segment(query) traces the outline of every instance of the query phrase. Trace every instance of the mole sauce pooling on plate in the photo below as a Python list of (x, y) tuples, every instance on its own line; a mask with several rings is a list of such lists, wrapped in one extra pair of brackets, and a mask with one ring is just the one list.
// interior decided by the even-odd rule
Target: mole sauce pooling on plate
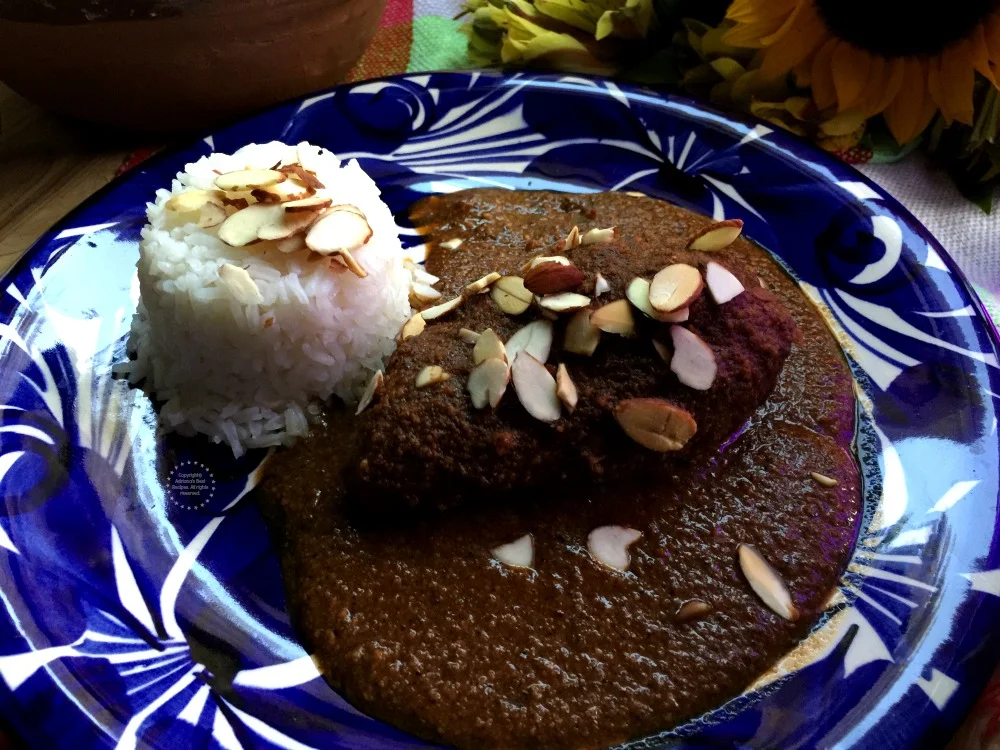
[[(732, 445), (696, 456), (689, 464), (638, 481), (522, 493), (506, 502), (474, 505), (385, 525), (357, 524), (349, 513), (340, 473), (358, 459), (353, 417), (332, 408), (323, 427), (273, 459), (260, 496), (281, 554), (291, 610), (302, 635), (333, 686), (363, 711), (421, 736), (462, 747), (599, 747), (667, 729), (736, 695), (799, 641), (817, 621), (851, 552), (860, 513), (859, 477), (851, 452), (854, 412), (851, 376), (834, 338), (818, 313), (767, 253), (741, 240), (718, 256), (739, 252), (790, 310), (803, 336), (788, 358), (774, 393)], [(445, 295), (485, 273), (507, 254), (523, 259), (576, 226), (618, 226), (621, 232), (688, 236), (698, 217), (666, 204), (622, 194), (568, 195), (479, 190), (419, 203), (413, 214), (441, 240), (462, 238), (459, 249), (437, 248), (427, 263)], [(753, 593), (736, 560), (740, 543), (756, 547), (786, 583), (800, 616), (794, 623), (778, 617)], [(613, 524), (640, 530), (627, 573), (615, 572), (593, 561), (586, 548), (591, 530)], [(490, 550), (530, 532), (534, 541), (533, 571), (505, 567), (491, 557)], [(682, 604), (694, 599), (710, 603), (711, 609), (689, 620), (677, 615)], [(810, 476), (814, 472), (838, 479), (837, 487), (824, 487)]]

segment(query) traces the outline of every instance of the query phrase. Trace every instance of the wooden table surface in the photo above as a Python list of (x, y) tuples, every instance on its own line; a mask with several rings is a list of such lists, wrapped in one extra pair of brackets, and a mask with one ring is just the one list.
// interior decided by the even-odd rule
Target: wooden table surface
[(156, 141), (155, 137), (130, 134), (71, 121), (51, 115), (0, 84), (0, 275), (6, 272), (22, 253), (47, 229), (113, 177), (127, 155), (139, 147)]

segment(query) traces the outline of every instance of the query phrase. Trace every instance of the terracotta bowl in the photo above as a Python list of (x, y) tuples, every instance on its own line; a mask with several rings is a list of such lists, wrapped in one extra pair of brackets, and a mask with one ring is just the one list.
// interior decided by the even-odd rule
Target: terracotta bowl
[(145, 130), (172, 131), (203, 128), (251, 110), (340, 82), (364, 51), (375, 32), (386, 0), (101, 0), (15, 0), (0, 4), (0, 78), (17, 92), (53, 110), (92, 121)]

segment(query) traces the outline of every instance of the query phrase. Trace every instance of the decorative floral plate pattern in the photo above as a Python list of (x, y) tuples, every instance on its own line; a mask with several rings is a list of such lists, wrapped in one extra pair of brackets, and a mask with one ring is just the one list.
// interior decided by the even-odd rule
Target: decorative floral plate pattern
[(379, 184), (409, 247), (421, 242), (407, 222), (406, 208), (421, 195), (486, 185), (526, 189), (641, 191), (720, 218), (741, 217), (748, 235), (775, 253), (832, 322), (858, 376), (859, 448), (867, 508), (856, 552), (827, 616), (806, 641), (747, 693), (678, 729), (636, 744), (645, 747), (893, 747), (942, 745), (981, 691), (1000, 656), (1000, 541), (998, 537), (997, 338), (961, 275), (933, 238), (891, 198), (846, 166), (762, 125), (730, 119), (688, 101), (580, 77), (473, 73), (411, 75), (346, 86), (274, 109), (153, 160), (103, 190), (40, 240), (4, 281), (0, 294), (0, 705), (6, 718), (33, 748), (252, 748), (413, 747), (417, 741), (354, 710), (328, 687), (296, 639), (285, 611), (277, 562), (251, 494), (264, 453), (233, 459), (225, 448), (158, 435), (151, 402), (110, 373), (120, 360), (137, 295), (134, 265), (145, 203), (187, 163), (214, 149), (232, 151), (249, 142), (309, 140), (360, 162)]

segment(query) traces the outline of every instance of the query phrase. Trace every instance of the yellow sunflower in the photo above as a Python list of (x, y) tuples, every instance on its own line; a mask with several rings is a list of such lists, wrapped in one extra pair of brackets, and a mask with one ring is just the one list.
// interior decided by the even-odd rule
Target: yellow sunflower
[(726, 15), (732, 26), (723, 37), (727, 44), (758, 49), (761, 77), (775, 80), (793, 72), (797, 85), (810, 87), (816, 107), (864, 119), (881, 113), (896, 141), (903, 145), (921, 133), (939, 110), (946, 121), (973, 125), (975, 73), (981, 74), (994, 88), (999, 84), (995, 66), (1000, 65), (1000, 0), (958, 0), (948, 3), (915, 3), (910, 0), (734, 0)]

